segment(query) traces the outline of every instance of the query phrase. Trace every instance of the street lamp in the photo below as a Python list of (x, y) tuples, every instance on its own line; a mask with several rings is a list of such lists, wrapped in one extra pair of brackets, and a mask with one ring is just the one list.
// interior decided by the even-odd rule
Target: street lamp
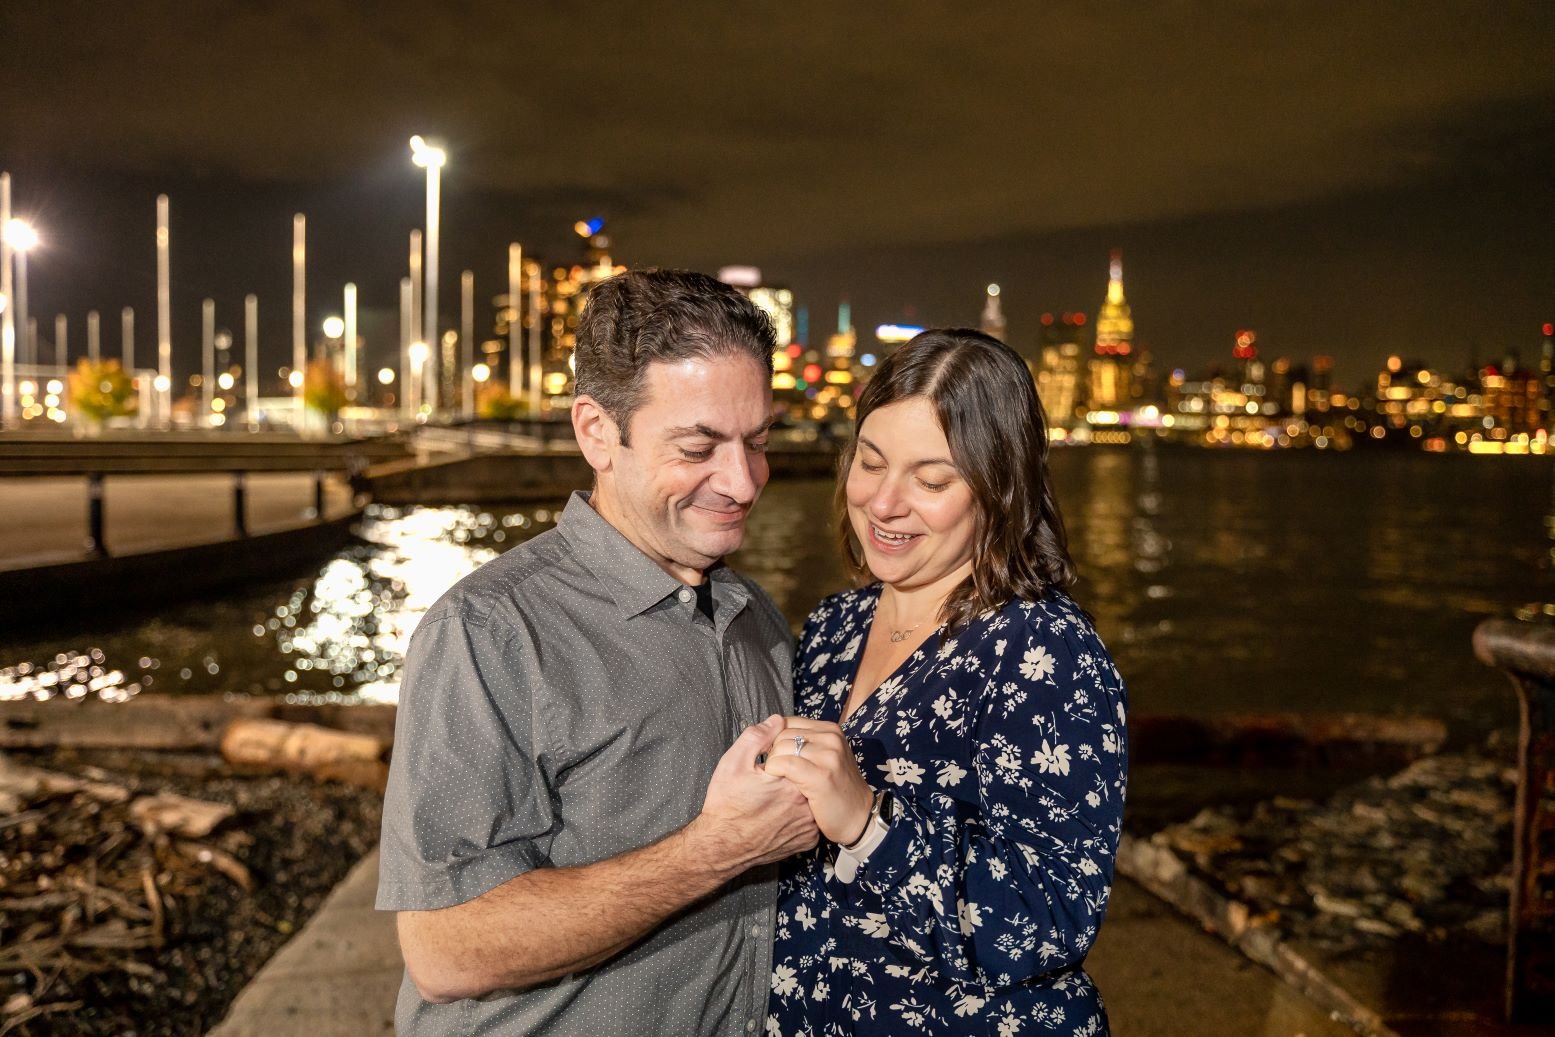
[(344, 335), (345, 325), (343, 318), (336, 316), (330, 316), (325, 319), (322, 326), (323, 333), (327, 339), (338, 339)]
[[(446, 163), (446, 152), (442, 148), (428, 144), (420, 135), (410, 137), (413, 163), (426, 169), (426, 236), (425, 289), (423, 293), (423, 343), (437, 342), (438, 292), (439, 207), (440, 170)], [(437, 380), (431, 379), (428, 388), (428, 402), (434, 411), (437, 406)]]

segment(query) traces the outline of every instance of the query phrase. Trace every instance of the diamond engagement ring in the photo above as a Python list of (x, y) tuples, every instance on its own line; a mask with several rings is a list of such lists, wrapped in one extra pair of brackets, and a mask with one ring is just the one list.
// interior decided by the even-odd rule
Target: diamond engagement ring
[(802, 751), (806, 741), (805, 737), (801, 735), (796, 735), (792, 737), (795, 747), (795, 751), (794, 755), (798, 757), (802, 756)]

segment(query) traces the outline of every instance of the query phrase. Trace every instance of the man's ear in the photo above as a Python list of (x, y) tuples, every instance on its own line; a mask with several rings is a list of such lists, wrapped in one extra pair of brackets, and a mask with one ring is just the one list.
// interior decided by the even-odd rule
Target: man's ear
[(618, 426), (599, 403), (588, 394), (575, 397), (571, 410), (571, 418), (577, 442), (586, 461), (597, 473), (610, 472), (612, 451), (619, 445), (620, 439)]

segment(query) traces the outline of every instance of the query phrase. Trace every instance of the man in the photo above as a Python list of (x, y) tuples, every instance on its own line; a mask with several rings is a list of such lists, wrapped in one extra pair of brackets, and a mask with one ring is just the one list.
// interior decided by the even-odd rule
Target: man
[(408, 650), (384, 819), (378, 909), (395, 911), (407, 969), (395, 1015), (400, 1034), (745, 1035), (766, 1018), (777, 860), (816, 844), (817, 832), (802, 794), (757, 763), (791, 711), (791, 638), (781, 614), (755, 585), (718, 564), (742, 542), (746, 517), (769, 476), (764, 451), (770, 420), (771, 326), (747, 299), (708, 276), (637, 270), (606, 281), (592, 291), (578, 333), (573, 426), (595, 478), (593, 494), (574, 494), (554, 529), (496, 559), (455, 586), (424, 617)]

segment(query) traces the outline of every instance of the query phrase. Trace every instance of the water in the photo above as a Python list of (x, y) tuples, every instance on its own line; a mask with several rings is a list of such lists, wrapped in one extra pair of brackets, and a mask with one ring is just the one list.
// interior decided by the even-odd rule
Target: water
[[(1504, 678), (1474, 660), (1469, 639), (1478, 620), (1555, 597), (1551, 571), (1551, 468), (1544, 459), (1445, 457), (1410, 454), (1073, 449), (1054, 454), (1053, 469), (1082, 580), (1074, 595), (1091, 611), (1129, 682), (1136, 711), (1201, 715), (1234, 710), (1367, 711), (1439, 715), (1460, 739), (1515, 725), (1514, 701)], [(511, 511), (464, 508), (379, 509), (363, 529), (372, 545), (350, 549), (302, 580), (245, 589), (221, 601), (190, 604), (117, 625), (100, 622), (23, 638), (0, 633), (0, 698), (22, 695), (121, 698), (139, 691), (290, 695), (301, 699), (393, 701), (403, 647), (420, 615), (453, 582), (496, 554), (552, 526), (560, 503)], [(748, 542), (733, 563), (762, 583), (796, 626), (818, 598), (844, 586), (832, 544), (831, 485), (819, 482), (773, 483), (751, 520)]]

